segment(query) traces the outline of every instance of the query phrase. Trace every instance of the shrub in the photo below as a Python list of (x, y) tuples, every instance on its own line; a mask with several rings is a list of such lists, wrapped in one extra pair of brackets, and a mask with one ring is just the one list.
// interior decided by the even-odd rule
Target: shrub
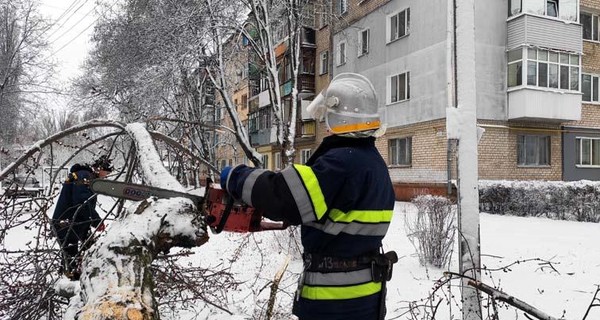
[(565, 182), (525, 181), (480, 181), (479, 185), (480, 203), (480, 210), (486, 212), (494, 214), (507, 214), (519, 216), (545, 217), (562, 220), (570, 220), (586, 222), (600, 222), (600, 183), (589, 181)]
[(448, 266), (454, 243), (456, 231), (455, 218), (455, 211), (451, 201), (444, 197), (428, 195), (422, 195), (413, 199), (412, 202), (417, 208), (417, 214), (413, 216), (405, 215), (405, 227), (409, 238), (417, 251), (421, 265), (428, 264), (441, 268)]

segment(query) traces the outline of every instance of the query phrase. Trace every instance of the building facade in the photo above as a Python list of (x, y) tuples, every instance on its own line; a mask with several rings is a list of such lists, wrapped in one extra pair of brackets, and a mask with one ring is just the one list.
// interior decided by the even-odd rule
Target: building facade
[[(478, 125), (486, 130), (479, 144), (479, 179), (552, 180), (600, 179), (600, 111), (598, 103), (598, 48), (598, 15), (600, 8), (598, 1), (574, 0), (504, 0), (500, 1), (475, 1), (475, 50), (477, 111)], [(453, 1), (392, 0), (388, 1), (336, 1), (333, 8), (343, 18), (334, 32), (331, 43), (333, 76), (343, 72), (358, 72), (368, 77), (378, 91), (380, 112), (388, 128), (386, 134), (378, 143), (395, 182), (442, 182), (453, 178), (453, 150), (446, 138), (446, 108), (455, 106), (454, 34)]]
[[(600, 180), (600, 0), (500, 0), (495, 1), (475, 1), (475, 59), (477, 115), (478, 126), (485, 129), (478, 146), (480, 180)], [(371, 79), (379, 98), (378, 107), (388, 131), (376, 144), (388, 164), (393, 181), (397, 183), (444, 183), (450, 179), (456, 179), (455, 145), (448, 142), (446, 135), (446, 108), (456, 107), (455, 85), (455, 41), (454, 0), (314, 0), (314, 24), (307, 28), (302, 54), (306, 59), (297, 88), (300, 93), (296, 163), (302, 163), (312, 154), (328, 131), (324, 122), (312, 122), (303, 111), (312, 98), (327, 86), (335, 75), (345, 72), (357, 72)], [(252, 144), (265, 158), (268, 169), (281, 169), (280, 151), (275, 143), (272, 120), (268, 110), (269, 98), (260, 75), (253, 75), (250, 67), (248, 83), (248, 126)], [(290, 92), (285, 43), (281, 42), (277, 49), (280, 66), (280, 90), (288, 104)]]

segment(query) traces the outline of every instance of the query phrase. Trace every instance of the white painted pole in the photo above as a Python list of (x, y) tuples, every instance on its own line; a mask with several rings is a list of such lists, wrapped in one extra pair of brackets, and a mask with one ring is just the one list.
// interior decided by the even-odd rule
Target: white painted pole
[[(458, 147), (458, 189), (459, 235), (460, 239), (459, 256), (459, 269), (460, 273), (476, 280), (480, 281), (480, 251), (479, 218), (478, 169), (476, 97), (475, 31), (475, 0), (455, 0), (456, 42), (456, 52), (458, 116), (460, 120)], [(482, 315), (480, 293), (468, 285), (468, 279), (463, 279), (461, 287), (462, 291), (462, 320), (482, 320)]]

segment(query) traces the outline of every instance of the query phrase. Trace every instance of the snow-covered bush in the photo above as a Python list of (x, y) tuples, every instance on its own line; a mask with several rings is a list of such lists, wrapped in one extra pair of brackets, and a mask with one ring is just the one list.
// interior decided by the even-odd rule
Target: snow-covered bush
[(480, 181), (479, 185), (480, 203), (480, 211), (496, 214), (506, 214), (520, 216), (546, 217), (554, 219), (590, 222), (600, 222), (600, 182), (584, 181), (568, 182), (550, 181)]
[(430, 264), (438, 268), (442, 268), (448, 265), (455, 239), (456, 228), (455, 223), (455, 210), (450, 200), (440, 196), (422, 195), (413, 199), (412, 203), (416, 206), (418, 210), (417, 214), (412, 216), (408, 215), (405, 216), (405, 227), (409, 238), (416, 249), (422, 265)]

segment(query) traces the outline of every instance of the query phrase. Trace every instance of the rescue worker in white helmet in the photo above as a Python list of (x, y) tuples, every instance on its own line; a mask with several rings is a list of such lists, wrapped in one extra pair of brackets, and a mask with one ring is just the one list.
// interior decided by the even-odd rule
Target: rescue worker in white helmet
[(385, 319), (385, 282), (390, 279), (392, 264), (398, 260), (393, 251), (383, 254), (382, 242), (391, 221), (395, 200), (392, 184), (386, 164), (375, 146), (375, 137), (382, 129), (375, 90), (367, 78), (359, 74), (344, 73), (335, 77), (327, 88), (312, 101), (307, 110), (317, 119), (324, 116), (331, 135), (325, 138), (305, 165), (294, 164), (278, 172), (248, 167), (244, 165), (224, 168), (221, 173), (221, 187), (234, 197), (264, 212), (264, 217), (294, 225), (301, 225), (301, 238), (303, 246), (304, 272), (300, 279), (294, 303), (293, 313), (301, 319), (353, 320)]

